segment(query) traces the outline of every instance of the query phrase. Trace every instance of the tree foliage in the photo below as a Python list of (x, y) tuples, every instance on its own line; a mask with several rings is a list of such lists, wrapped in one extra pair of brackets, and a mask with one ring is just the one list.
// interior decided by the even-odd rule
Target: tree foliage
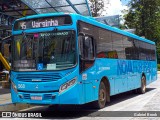
[(125, 24), (130, 28), (135, 28), (136, 30), (136, 34), (141, 35), (139, 36), (144, 36), (149, 39), (155, 41), (160, 41), (160, 0), (131, 0), (130, 4), (129, 2), (130, 7), (129, 11), (127, 15), (125, 15)]
[(104, 0), (89, 0), (89, 3), (91, 11), (93, 17), (97, 17), (100, 16), (104, 9)]
[(136, 30), (136, 34), (140, 36), (144, 36), (146, 38), (156, 42), (157, 46), (157, 52), (160, 59), (160, 0), (131, 0), (129, 4), (130, 8), (128, 14), (127, 14), (124, 16), (125, 22), (124, 24), (128, 26), (130, 28), (135, 28)]

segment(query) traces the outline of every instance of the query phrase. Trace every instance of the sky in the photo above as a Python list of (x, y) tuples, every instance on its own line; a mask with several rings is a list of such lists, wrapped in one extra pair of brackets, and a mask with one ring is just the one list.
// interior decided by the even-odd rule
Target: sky
[(109, 4), (107, 4), (108, 2), (108, 0), (104, 0), (105, 4), (105, 10), (107, 11), (103, 11), (102, 14), (104, 16), (120, 15), (124, 15), (123, 14), (121, 11), (125, 9), (127, 10), (128, 8), (127, 3), (131, 0), (109, 0)]
[(123, 5), (127, 5), (127, 3), (131, 0), (121, 0), (121, 1)]

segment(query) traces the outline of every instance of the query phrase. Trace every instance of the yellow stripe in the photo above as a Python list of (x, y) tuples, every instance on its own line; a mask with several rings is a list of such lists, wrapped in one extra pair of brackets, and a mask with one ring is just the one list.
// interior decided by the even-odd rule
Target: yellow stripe
[(10, 71), (10, 66), (6, 59), (2, 56), (1, 51), (0, 54), (0, 59), (6, 69), (6, 70)]

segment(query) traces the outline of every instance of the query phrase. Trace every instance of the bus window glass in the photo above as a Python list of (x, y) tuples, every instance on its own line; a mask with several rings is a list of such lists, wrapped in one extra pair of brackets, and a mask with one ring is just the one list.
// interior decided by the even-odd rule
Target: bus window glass
[(134, 57), (136, 57), (133, 59), (139, 60), (139, 41), (136, 39), (134, 39), (134, 55), (135, 53)]
[(15, 47), (14, 56), (16, 56), (12, 59), (14, 59), (13, 68), (15, 70), (56, 70), (65, 69), (71, 67), (73, 67), (76, 63), (75, 38), (74, 34), (75, 35), (73, 31), (58, 31), (60, 32), (39, 33), (20, 35), (14, 36), (14, 49)]
[(151, 45), (151, 60), (156, 60), (156, 55), (155, 51), (156, 49), (155, 45)]
[(97, 42), (97, 57), (100, 58), (111, 58), (115, 57), (110, 54), (110, 56), (109, 53), (111, 53), (112, 51), (112, 45), (111, 32), (106, 30), (100, 29), (98, 29), (99, 33), (99, 38)]
[(139, 41), (140, 43), (140, 49), (139, 47), (140, 51), (140, 57), (139, 55), (140, 59), (141, 60), (146, 60), (146, 52), (145, 51), (146, 47), (144, 46), (146, 46), (145, 42), (141, 41)]
[(118, 56), (116, 57), (120, 59), (125, 59), (125, 54), (122, 41), (123, 38), (122, 35), (116, 33), (112, 33), (112, 37), (113, 47), (113, 51), (116, 51)]
[(123, 39), (123, 43), (125, 52), (126, 59), (132, 60), (133, 58), (134, 45), (133, 44), (133, 39), (132, 39), (128, 37), (124, 37)]
[(82, 54), (83, 56), (83, 36), (81, 35), (78, 36), (79, 48), (79, 54), (81, 58), (83, 58)]
[(80, 32), (87, 33), (85, 34), (93, 35), (93, 31), (94, 29), (92, 25), (82, 22), (79, 22), (80, 28)]
[(93, 59), (94, 59), (94, 53), (93, 48), (94, 50), (93, 45), (93, 41), (91, 37), (87, 36), (85, 36), (84, 44), (83, 48), (84, 58), (86, 59), (90, 59), (88, 60)]

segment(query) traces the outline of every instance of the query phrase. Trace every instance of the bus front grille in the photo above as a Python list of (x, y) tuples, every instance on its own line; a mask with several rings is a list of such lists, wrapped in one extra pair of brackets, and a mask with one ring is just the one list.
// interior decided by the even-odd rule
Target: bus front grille
[[(53, 98), (52, 94), (44, 94), (43, 96), (43, 100), (49, 100), (53, 99)], [(31, 100), (31, 95), (29, 94), (23, 94), (23, 99)]]
[(45, 82), (56, 81), (62, 78), (60, 74), (18, 74), (16, 78), (18, 81), (27, 82)]
[(43, 98), (45, 100), (52, 99), (52, 94), (45, 94)]

